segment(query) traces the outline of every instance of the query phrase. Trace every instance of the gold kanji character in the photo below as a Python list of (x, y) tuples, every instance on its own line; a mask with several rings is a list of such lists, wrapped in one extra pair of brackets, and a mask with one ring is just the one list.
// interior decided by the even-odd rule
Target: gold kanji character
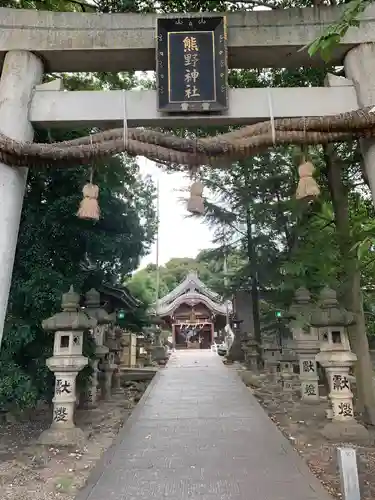
[(184, 54), (184, 65), (187, 66), (191, 65), (192, 63), (192, 54), (188, 53)]
[(193, 53), (191, 59), (191, 64), (192, 64), (194, 68), (198, 62), (199, 58), (198, 59), (198, 54)]
[(200, 97), (200, 93), (198, 88), (194, 85), (191, 92), (191, 97)]
[(194, 68), (191, 72), (190, 74), (191, 76), (192, 81), (195, 83), (199, 77), (199, 72)]
[(194, 37), (190, 37), (188, 36), (183, 39), (184, 49), (185, 52), (190, 52), (194, 51), (198, 52), (199, 50), (197, 43), (197, 39)]

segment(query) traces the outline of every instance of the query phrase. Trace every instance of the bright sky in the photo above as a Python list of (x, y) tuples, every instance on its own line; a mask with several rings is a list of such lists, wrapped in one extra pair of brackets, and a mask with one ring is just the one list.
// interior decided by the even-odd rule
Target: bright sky
[[(168, 174), (162, 171), (152, 162), (143, 158), (139, 158), (139, 164), (142, 175), (150, 174), (156, 181), (159, 177), (160, 187), (160, 215), (159, 238), (159, 265), (163, 265), (173, 257), (188, 257), (195, 258), (200, 250), (212, 247), (212, 232), (207, 226), (195, 218), (185, 218), (188, 214), (185, 204), (179, 200), (184, 195), (180, 191), (189, 186), (190, 180), (182, 174), (178, 173)], [(150, 254), (141, 261), (140, 267), (144, 267), (150, 263), (156, 263), (156, 245), (154, 244)], [(261, 6), (253, 8), (255, 10), (270, 10), (266, 7)]]
[[(180, 192), (184, 189), (188, 188), (190, 184), (190, 180), (185, 174), (179, 173), (167, 174), (157, 167), (154, 162), (139, 157), (138, 161), (142, 175), (151, 175), (155, 182), (159, 179), (159, 187), (160, 191), (159, 200), (160, 217), (159, 234), (159, 265), (163, 265), (169, 260), (174, 257), (188, 257), (195, 258), (200, 250), (212, 247), (212, 233), (207, 225), (195, 218), (187, 218), (188, 214), (185, 203), (179, 199), (182, 197), (187, 197), (187, 193)], [(150, 263), (156, 263), (156, 244), (154, 244), (149, 255), (142, 259), (140, 267), (144, 267)]]

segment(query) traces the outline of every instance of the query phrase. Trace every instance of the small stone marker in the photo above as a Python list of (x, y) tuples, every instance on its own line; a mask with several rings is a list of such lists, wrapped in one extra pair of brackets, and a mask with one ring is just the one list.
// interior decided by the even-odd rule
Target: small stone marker
[(358, 474), (356, 452), (354, 448), (337, 448), (338, 459), (338, 463), (340, 474), (341, 491), (343, 500), (360, 500), (360, 492)]

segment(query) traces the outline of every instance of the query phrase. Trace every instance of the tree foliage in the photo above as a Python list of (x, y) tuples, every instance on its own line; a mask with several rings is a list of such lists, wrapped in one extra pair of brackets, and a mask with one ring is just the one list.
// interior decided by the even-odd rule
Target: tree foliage
[[(225, 293), (224, 280), (224, 257), (222, 251), (215, 249), (201, 251), (195, 259), (191, 258), (172, 258), (163, 266), (159, 266), (159, 270), (154, 264), (149, 264), (147, 267), (136, 272), (126, 284), (135, 296), (150, 305), (155, 303), (157, 292), (157, 273), (159, 276), (159, 298), (161, 298), (178, 286), (184, 279), (190, 271), (196, 271), (200, 279), (205, 283), (207, 287), (220, 294)], [(232, 261), (234, 260), (234, 255), (232, 255)]]
[[(52, 354), (53, 335), (45, 333), (41, 328), (41, 321), (61, 309), (61, 296), (72, 283), (77, 291), (83, 291), (104, 281), (114, 284), (122, 282), (139, 264), (140, 258), (148, 252), (155, 234), (154, 187), (152, 180), (141, 176), (135, 159), (123, 155), (119, 155), (104, 162), (97, 162), (94, 166), (94, 182), (99, 185), (101, 217), (97, 223), (77, 219), (76, 214), (82, 195), (82, 186), (90, 180), (90, 169), (79, 166), (75, 168), (38, 171), (30, 171), (27, 183), (2, 348), (0, 352), (0, 408), (28, 407), (41, 398), (49, 398), (52, 388), (52, 377), (45, 364), (45, 359)], [(87, 90), (131, 88), (142, 83), (134, 74), (101, 74), (56, 75), (63, 78), (65, 87), (69, 90)], [(36, 9), (79, 11), (78, 3), (52, 0), (43, 2), (7, 2), (5, 6)], [(66, 140), (89, 134), (91, 130), (37, 131), (36, 140), (42, 142)], [(138, 316), (129, 318), (130, 326), (137, 329), (144, 319), (143, 309)], [(84, 354), (90, 356), (93, 352), (92, 338), (85, 337)], [(88, 262), (93, 270), (89, 272), (83, 262)], [(80, 384), (88, 373), (80, 375)], [(57, 76), (46, 75), (46, 80)]]

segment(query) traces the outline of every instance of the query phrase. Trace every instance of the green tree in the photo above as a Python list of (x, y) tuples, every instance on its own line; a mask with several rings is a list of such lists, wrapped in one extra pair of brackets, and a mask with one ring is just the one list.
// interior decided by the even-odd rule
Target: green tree
[(188, 258), (172, 258), (163, 266), (159, 266), (159, 271), (155, 265), (149, 265), (133, 274), (131, 278), (127, 281), (127, 285), (133, 294), (138, 298), (145, 301), (149, 305), (154, 304), (156, 299), (156, 291), (157, 271), (159, 274), (159, 298), (161, 298), (178, 286), (185, 278), (190, 271), (196, 271), (200, 279), (204, 282), (207, 287), (220, 294), (224, 293), (223, 284), (224, 280), (223, 267), (223, 256), (217, 260), (218, 255), (217, 249), (201, 251), (196, 259)]
[[(45, 360), (51, 353), (53, 336), (47, 334), (41, 330), (41, 321), (60, 310), (61, 296), (72, 283), (77, 291), (83, 291), (92, 286), (97, 287), (103, 280), (114, 284), (123, 282), (126, 276), (138, 267), (140, 258), (148, 252), (155, 234), (156, 224), (154, 205), (155, 190), (152, 180), (141, 176), (135, 159), (123, 155), (119, 155), (104, 162), (97, 162), (94, 166), (94, 181), (100, 188), (99, 202), (102, 216), (98, 222), (80, 220), (76, 215), (82, 196), (82, 187), (90, 179), (90, 168), (79, 166), (69, 169), (32, 170), (29, 174), (24, 202), (3, 344), (0, 356), (0, 372), (2, 383), (0, 387), (0, 407), (8, 405), (27, 405), (41, 397), (47, 397), (51, 386), (52, 378), (45, 365)], [(100, 78), (62, 75), (67, 89), (98, 89), (101, 85)], [(89, 134), (91, 130), (73, 130), (69, 132), (60, 131), (38, 132), (35, 140), (44, 142), (66, 140)], [(144, 313), (140, 308), (138, 316), (126, 318), (130, 327), (139, 328)], [(88, 337), (85, 342), (85, 355), (93, 354)], [(124, 84), (130, 87), (135, 81), (133, 77), (122, 77)], [(90, 273), (84, 264), (89, 261)], [(109, 79), (105, 77), (104, 82), (107, 86)]]

